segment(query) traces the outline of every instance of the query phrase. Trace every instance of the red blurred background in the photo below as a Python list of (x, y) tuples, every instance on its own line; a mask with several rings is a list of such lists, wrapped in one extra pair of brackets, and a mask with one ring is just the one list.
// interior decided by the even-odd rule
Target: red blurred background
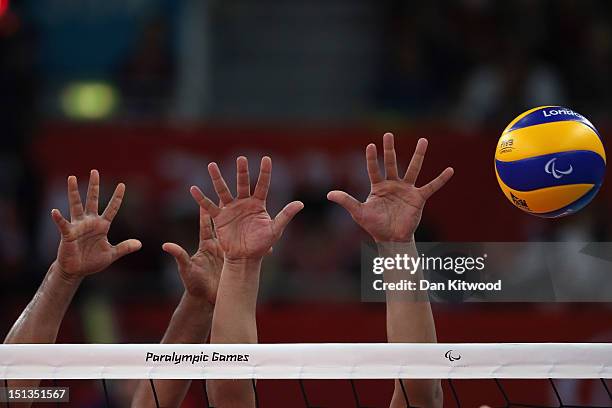
[[(101, 170), (103, 199), (120, 180), (127, 185), (126, 199), (111, 229), (111, 243), (131, 237), (141, 239), (144, 248), (83, 283), (59, 333), (61, 342), (159, 342), (182, 291), (173, 260), (161, 251), (161, 243), (171, 240), (191, 249), (196, 245), (198, 212), (187, 190), (193, 183), (210, 192), (205, 164), (214, 159), (231, 180), (236, 154), (249, 156), (252, 176), (262, 154), (272, 155), (274, 166), (269, 208), (273, 215), (289, 200), (300, 199), (307, 204), (264, 265), (258, 317), (261, 342), (384, 342), (384, 305), (359, 302), (359, 245), (367, 238), (344, 212), (324, 199), (329, 189), (342, 188), (362, 199), (368, 193), (363, 148), (389, 130), (396, 135), (399, 163), (405, 167), (418, 137), (428, 137), (431, 146), (419, 181), (424, 182), (449, 165), (456, 169), (455, 178), (428, 203), (416, 239), (420, 241), (612, 241), (612, 191), (606, 182), (595, 200), (578, 214), (565, 219), (545, 220), (526, 215), (512, 206), (500, 192), (493, 171), (493, 153), (499, 133), (514, 116), (536, 105), (557, 104), (572, 107), (595, 123), (605, 140), (610, 128), (612, 40), (612, 3), (601, 0), (476, 1), (470, 0), (414, 2), (354, 0), (304, 1), (195, 0), (103, 1), (13, 0), (0, 19), (0, 309), (0, 328), (6, 333), (41, 282), (57, 251), (58, 236), (49, 216), (50, 208), (66, 209), (65, 182), (67, 175), (77, 174), (83, 191), (90, 168)], [(437, 304), (433, 305), (440, 342), (582, 341), (611, 341), (611, 304)], [(349, 381), (306, 382), (312, 405), (331, 407), (354, 406)], [(301, 407), (298, 382), (259, 382), (262, 407)], [(492, 382), (456, 382), (463, 406), (501, 403), (499, 393)], [(597, 383), (558, 382), (566, 404), (597, 403), (603, 397)], [(391, 394), (391, 382), (357, 381), (363, 406), (385, 406)], [(554, 402), (549, 384), (536, 381), (507, 386), (521, 399), (536, 405), (538, 399)], [(71, 406), (103, 406), (99, 381), (75, 384)], [(134, 382), (113, 380), (109, 385), (115, 406), (127, 406)], [(201, 384), (195, 383), (186, 406), (202, 406)], [(450, 407), (453, 395), (446, 382), (445, 396)]]

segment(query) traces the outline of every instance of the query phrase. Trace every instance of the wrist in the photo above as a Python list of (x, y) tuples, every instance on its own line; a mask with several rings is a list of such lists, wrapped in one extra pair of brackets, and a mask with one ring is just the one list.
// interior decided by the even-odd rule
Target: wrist
[(383, 255), (386, 254), (390, 255), (394, 255), (398, 253), (404, 253), (408, 251), (413, 248), (416, 244), (413, 235), (410, 239), (403, 241), (376, 241), (376, 245), (378, 249), (379, 254)]
[(411, 235), (407, 237), (402, 239), (394, 240), (379, 240), (375, 238), (374, 239), (375, 242), (378, 247), (385, 246), (397, 246), (399, 247), (409, 245), (415, 243), (415, 240), (414, 235)]
[(262, 258), (237, 258), (225, 257), (222, 275), (237, 279), (249, 279), (254, 277), (258, 277), (261, 269)]
[(260, 266), (262, 262), (263, 258), (261, 257), (232, 257), (226, 255), (224, 258), (224, 266), (228, 266), (235, 269), (246, 268), (251, 268)]
[(399, 238), (395, 238), (385, 239), (383, 240), (376, 237), (372, 235), (372, 239), (374, 240), (377, 245), (382, 244), (402, 244), (411, 243), (415, 241), (414, 238), (414, 233), (413, 233), (403, 237)]
[(83, 278), (67, 272), (62, 268), (59, 262), (55, 260), (50, 267), (49, 274), (57, 278), (62, 282), (70, 286), (79, 286)]
[(185, 291), (183, 295), (182, 301), (186, 307), (190, 308), (199, 313), (203, 312), (212, 314), (214, 310), (214, 303), (211, 303), (209, 299), (207, 299), (203, 296), (195, 295)]

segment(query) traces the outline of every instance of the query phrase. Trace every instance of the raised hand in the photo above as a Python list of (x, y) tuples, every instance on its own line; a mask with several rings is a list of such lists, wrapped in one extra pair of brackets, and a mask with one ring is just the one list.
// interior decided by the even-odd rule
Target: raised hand
[(107, 235), (111, 224), (121, 205), (125, 191), (125, 187), (123, 183), (118, 184), (111, 199), (102, 215), (98, 215), (99, 185), (99, 174), (97, 170), (91, 170), (85, 207), (83, 207), (78, 189), (77, 180), (75, 176), (68, 177), (68, 198), (70, 209), (70, 223), (65, 219), (58, 209), (53, 209), (51, 215), (61, 234), (61, 238), (56, 263), (64, 277), (78, 279), (101, 271), (118, 259), (141, 248), (141, 242), (132, 238), (115, 245), (110, 245)]
[(415, 183), (421, 169), (428, 143), (426, 139), (419, 139), (414, 153), (404, 177), (400, 178), (398, 173), (393, 134), (387, 133), (383, 136), (385, 179), (381, 175), (378, 163), (376, 144), (369, 144), (366, 149), (367, 170), (371, 184), (370, 194), (363, 204), (350, 195), (343, 191), (332, 191), (327, 194), (328, 199), (344, 207), (358, 224), (369, 233), (376, 242), (404, 242), (412, 240), (415, 231), (419, 224), (425, 202), (437, 191), (448, 182), (454, 173), (453, 169), (449, 167), (433, 180), (421, 187), (416, 187)]
[(266, 200), (270, 184), (272, 165), (270, 157), (263, 157), (261, 161), (259, 177), (252, 196), (251, 194), (247, 159), (241, 155), (237, 160), (237, 198), (233, 197), (227, 186), (216, 163), (209, 163), (208, 170), (216, 192), (221, 202), (220, 206), (215, 205), (210, 199), (206, 197), (198, 187), (191, 187), (191, 193), (201, 207), (205, 209), (212, 217), (219, 242), (225, 254), (225, 260), (241, 260), (261, 258), (270, 251), (273, 244), (279, 239), (288, 223), (303, 207), (303, 203), (296, 201), (290, 203), (272, 220), (266, 209)]
[(188, 253), (180, 246), (174, 243), (166, 243), (162, 245), (163, 250), (173, 256), (176, 260), (181, 278), (186, 291), (190, 295), (198, 299), (203, 299), (211, 305), (215, 304), (220, 275), (223, 265), (224, 254), (218, 240), (214, 235), (214, 230), (211, 218), (204, 208), (200, 207), (199, 240), (198, 248), (196, 252), (193, 256), (189, 257)]
[[(164, 243), (162, 249), (174, 257), (185, 289), (182, 297), (173, 314), (161, 343), (171, 344), (206, 343), (210, 333), (221, 273), (224, 264), (223, 253), (218, 241), (215, 237), (211, 217), (204, 209), (200, 207), (199, 238), (198, 248), (194, 255), (190, 257), (186, 251), (178, 245), (173, 243)], [(152, 407), (180, 407), (191, 384), (191, 380), (156, 380), (153, 389), (149, 380), (141, 380), (138, 385), (131, 406), (135, 408)]]

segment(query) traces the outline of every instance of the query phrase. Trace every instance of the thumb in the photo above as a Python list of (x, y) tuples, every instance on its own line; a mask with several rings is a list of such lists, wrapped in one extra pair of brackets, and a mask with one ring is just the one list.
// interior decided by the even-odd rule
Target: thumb
[(299, 201), (293, 201), (285, 206), (274, 219), (273, 226), (273, 230), (274, 234), (278, 237), (281, 235), (288, 224), (293, 218), (296, 214), (304, 208), (304, 204)]
[(139, 240), (133, 239), (128, 239), (114, 246), (114, 252), (113, 261), (114, 261), (124, 256), (137, 251), (141, 249), (142, 244)]
[(347, 193), (343, 191), (334, 190), (328, 193), (327, 196), (328, 200), (336, 203), (346, 209), (352, 217), (356, 220), (360, 218), (361, 214), (361, 203), (353, 197)]
[(66, 220), (58, 209), (53, 209), (51, 212), (51, 216), (59, 231), (62, 236), (68, 236), (70, 232), (70, 223)]
[(179, 270), (181, 274), (187, 271), (190, 262), (190, 258), (187, 252), (180, 246), (174, 243), (165, 243), (162, 245), (162, 249), (169, 254), (173, 256), (178, 266)]

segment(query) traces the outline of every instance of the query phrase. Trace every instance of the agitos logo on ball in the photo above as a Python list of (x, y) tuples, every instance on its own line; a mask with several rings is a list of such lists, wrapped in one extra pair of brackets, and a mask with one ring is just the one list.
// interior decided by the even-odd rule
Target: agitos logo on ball
[(606, 165), (606, 155), (600, 134), (590, 121), (580, 114), (570, 109), (557, 106), (543, 106), (526, 111), (513, 120), (503, 132), (498, 142), (495, 157), (495, 171), (500, 187), (510, 202), (527, 213), (546, 218), (554, 218), (569, 215), (583, 208), (595, 197), (603, 182)]

